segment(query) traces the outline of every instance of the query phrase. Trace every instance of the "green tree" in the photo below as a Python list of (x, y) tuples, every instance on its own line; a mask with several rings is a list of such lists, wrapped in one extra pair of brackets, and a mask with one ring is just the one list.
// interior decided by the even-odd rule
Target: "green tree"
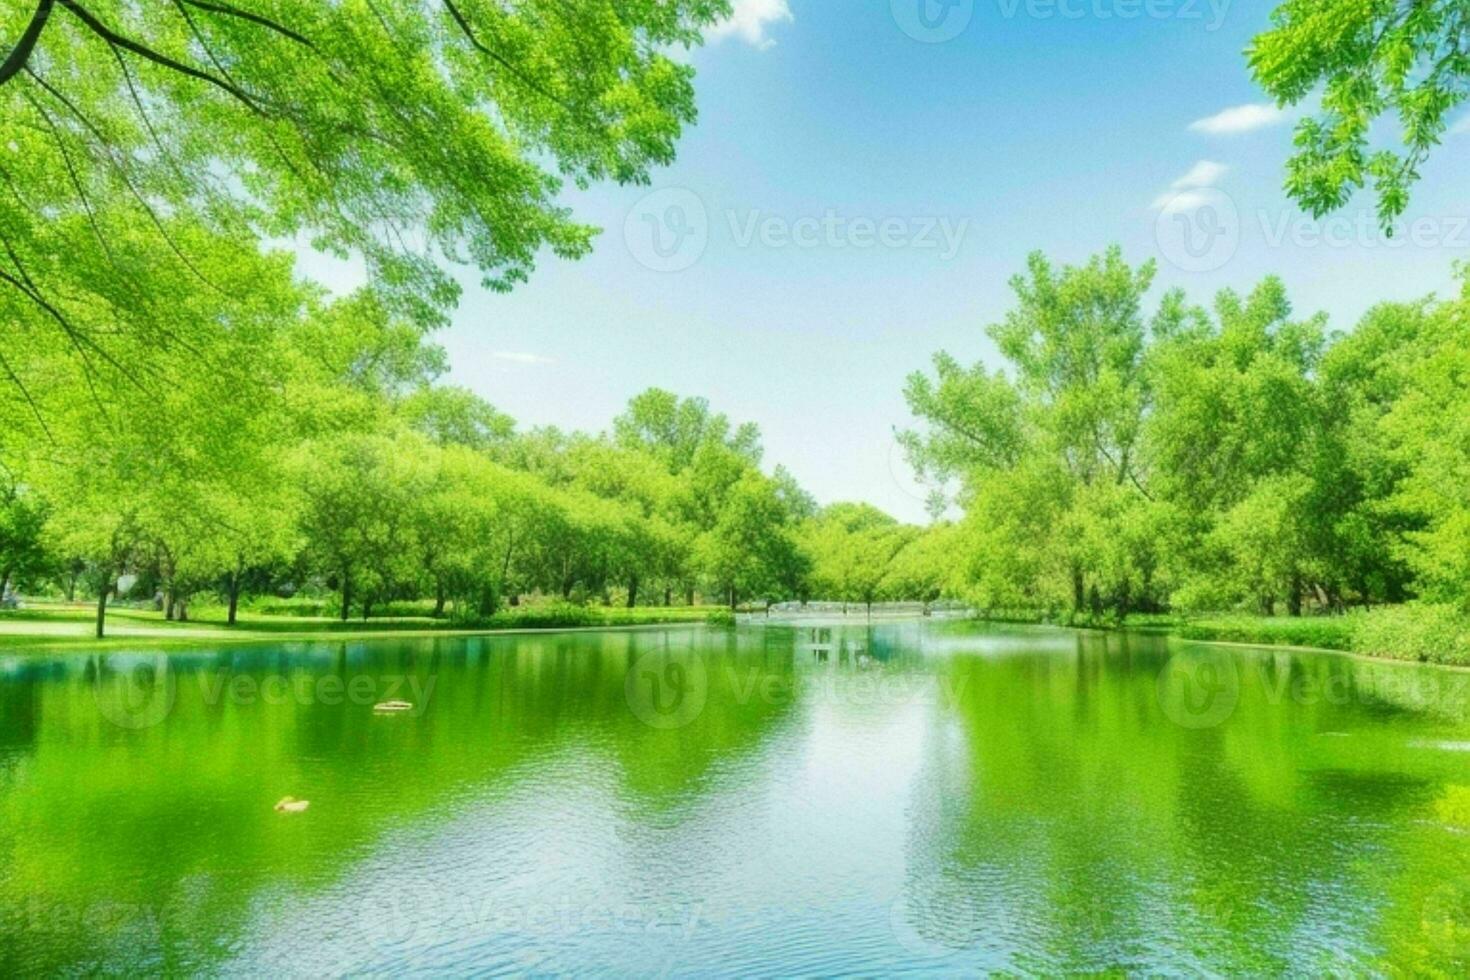
[(803, 571), (800, 554), (787, 528), (787, 512), (776, 485), (757, 471), (747, 469), (732, 486), (716, 520), (700, 537), (697, 547), (703, 569), (727, 598), (731, 610), (737, 607), (741, 596), (756, 597), (791, 594)]
[(915, 529), (902, 526), (894, 519), (871, 505), (840, 503), (825, 508), (802, 528), (799, 537), (810, 565), (809, 588), (815, 598), (863, 604), (870, 612), (872, 603), (886, 596), (885, 587), (892, 584), (889, 574), (894, 557), (915, 537)]
[(302, 534), (308, 551), (319, 568), (335, 582), (340, 595), (340, 619), (348, 620), (355, 599), (367, 619), (375, 602), (391, 598), (396, 588), (417, 579), (421, 565), (413, 513), (416, 503), (425, 497), (432, 473), (428, 445), (411, 435), (346, 434), (302, 443), (294, 461), (295, 476), (303, 497)]
[[(1096, 607), (1105, 556), (1088, 542), (1129, 540), (1114, 524), (1130, 511), (1114, 500), (1119, 492), (1151, 500), (1140, 458), (1144, 421), (1153, 395), (1145, 355), (1149, 336), (1166, 336), (1181, 329), (1189, 315), (1180, 296), (1168, 293), (1153, 316), (1144, 315), (1141, 304), (1155, 274), (1152, 264), (1130, 269), (1116, 248), (1082, 266), (1056, 269), (1040, 254), (1030, 256), (1027, 274), (1011, 280), (1017, 306), (987, 330), (1014, 374), (992, 373), (982, 364), (966, 371), (947, 355), (935, 357), (936, 376), (911, 375), (906, 391), (910, 409), (928, 428), (900, 436), (917, 470), (929, 476), (962, 478), (961, 500), (976, 517), (973, 540), (994, 547), (1007, 540), (1006, 555), (1017, 559), (986, 570), (982, 602), (1054, 601), (1057, 575), (1066, 581), (1074, 614)], [(1145, 576), (1119, 572), (1117, 556), (1110, 556), (1111, 604), (1120, 609), (1147, 599), (1120, 587)], [(1036, 545), (1020, 540), (1046, 528)]]

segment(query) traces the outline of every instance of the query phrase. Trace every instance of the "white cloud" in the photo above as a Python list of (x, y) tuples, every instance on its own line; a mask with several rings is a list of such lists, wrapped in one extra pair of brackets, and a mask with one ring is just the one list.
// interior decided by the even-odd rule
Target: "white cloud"
[(1470, 112), (1461, 117), (1448, 128), (1448, 135), (1462, 135), (1470, 132)]
[(1171, 188), (1178, 190), (1189, 188), (1214, 186), (1229, 170), (1228, 165), (1209, 160), (1200, 160), (1193, 165), (1189, 171), (1171, 183)]
[(1287, 120), (1287, 112), (1269, 103), (1256, 103), (1236, 106), (1194, 121), (1188, 127), (1190, 131), (1213, 135), (1236, 135), (1275, 125)]
[(734, 0), (731, 17), (713, 27), (708, 33), (708, 37), (713, 40), (734, 36), (761, 50), (767, 50), (777, 43), (766, 35), (770, 25), (780, 22), (789, 22), (795, 20), (787, 0)]
[(528, 365), (542, 365), (554, 363), (553, 359), (532, 353), (504, 351), (493, 351), (490, 356), (494, 359)]
[(1172, 182), (1169, 189), (1154, 200), (1151, 207), (1157, 210), (1178, 211), (1190, 210), (1206, 202), (1211, 197), (1208, 193), (1229, 170), (1227, 165), (1212, 160), (1199, 160), (1184, 174)]

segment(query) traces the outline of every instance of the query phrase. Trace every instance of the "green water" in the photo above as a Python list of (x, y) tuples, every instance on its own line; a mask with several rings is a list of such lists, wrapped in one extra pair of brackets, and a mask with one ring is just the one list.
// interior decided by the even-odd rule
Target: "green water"
[[(869, 628), (740, 628), (221, 648), (185, 653), (30, 654), (0, 658), (0, 972), (307, 973), (417, 970), (438, 973), (788, 974), (1121, 971), (1140, 973), (1466, 973), (1470, 966), (1470, 674), (1312, 654), (1192, 646), (1150, 638), (910, 622)], [(414, 702), (411, 713), (375, 714), (372, 705), (391, 698)], [(287, 795), (311, 801), (305, 813), (277, 813), (273, 805)]]

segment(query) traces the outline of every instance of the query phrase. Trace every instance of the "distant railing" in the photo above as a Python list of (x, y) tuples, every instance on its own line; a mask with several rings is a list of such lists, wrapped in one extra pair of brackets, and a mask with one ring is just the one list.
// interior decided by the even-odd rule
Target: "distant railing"
[(749, 612), (749, 618), (777, 617), (784, 620), (807, 618), (852, 617), (871, 618), (903, 618), (926, 617), (951, 618), (972, 615), (971, 607), (956, 600), (938, 600), (934, 602), (876, 602), (871, 604), (825, 600), (815, 600), (806, 602), (791, 601), (772, 604), (764, 610)]

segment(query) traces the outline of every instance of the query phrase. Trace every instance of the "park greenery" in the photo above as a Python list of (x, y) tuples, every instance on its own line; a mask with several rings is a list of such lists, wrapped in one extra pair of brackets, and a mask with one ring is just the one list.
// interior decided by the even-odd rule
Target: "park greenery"
[[(210, 372), (180, 369), (168, 387), (119, 385), (101, 408), (88, 402), (83, 389), (49, 388), (34, 400), (36, 435), (9, 457), (0, 577), (24, 591), (96, 596), (99, 630), (108, 599), (122, 579), (135, 599), (157, 597), (169, 618), (186, 617), (194, 599), (220, 602), (234, 625), (241, 596), (332, 594), (340, 619), (390, 611), (390, 604), (427, 598), (431, 617), (485, 625), (521, 598), (624, 606), (756, 602), (810, 592), (863, 603), (899, 593), (937, 598), (940, 567), (921, 569), (923, 532), (851, 504), (820, 509), (781, 467), (765, 473), (758, 430), (733, 424), (702, 401), (651, 389), (633, 399), (607, 432), (596, 436), (545, 428), (519, 431), (514, 422), (465, 389), (439, 383), (444, 354), (370, 294), (302, 304), (299, 317), (275, 319), (281, 329), (249, 331), (249, 351), (224, 340)], [(895, 565), (907, 578), (890, 582), (885, 570), (910, 545), (916, 552)]]
[[(1080, 266), (1059, 268), (1037, 253), (1014, 282), (1015, 308), (987, 330), (1008, 368), (964, 367), (947, 354), (936, 355), (932, 372), (911, 375), (906, 394), (921, 426), (903, 435), (912, 460), (930, 477), (948, 483), (965, 517), (956, 529), (964, 592), (981, 608), (1054, 610), (1076, 621), (1124, 620), (1132, 613), (1243, 609), (1264, 614), (1335, 613), (1414, 601), (1424, 604), (1406, 622), (1432, 623), (1447, 655), (1470, 660), (1470, 428), (1470, 277), (1457, 298), (1377, 305), (1350, 333), (1331, 333), (1323, 316), (1296, 316), (1281, 281), (1268, 278), (1246, 296), (1223, 290), (1206, 309), (1173, 290), (1150, 302), (1153, 265), (1130, 266), (1115, 248)], [(1374, 629), (1374, 644), (1388, 644), (1392, 631)]]
[[(558, 201), (564, 184), (645, 183), (695, 118), (692, 70), (681, 54), (731, 10), (726, 0), (526, 0), (511, 6), (486, 0), (35, 1), (0, 11), (0, 395), (0, 589), (95, 599), (99, 635), (109, 600), (124, 592), (181, 619), (195, 602), (220, 602), (231, 625), (242, 603), (285, 596), (364, 620), (404, 602), (425, 602), (436, 621), (487, 624), (526, 601), (627, 608), (821, 598), (859, 604), (958, 597), (985, 609), (1090, 623), (1203, 610), (1302, 616), (1409, 603), (1438, 639), (1412, 649), (1470, 646), (1470, 398), (1469, 295), (1378, 306), (1346, 335), (1292, 309), (1284, 284), (1270, 278), (1246, 296), (1153, 296), (1153, 271), (1111, 251), (1073, 269), (1032, 257), (1010, 313), (988, 331), (1007, 368), (966, 367), (943, 353), (906, 388), (918, 426), (901, 437), (915, 466), (938, 487), (935, 524), (909, 527), (866, 504), (818, 505), (783, 467), (767, 467), (755, 426), (735, 424), (700, 398), (644, 391), (600, 434), (522, 427), (471, 391), (445, 383), (446, 357), (430, 338), (457, 304), (461, 267), (495, 291), (524, 282), (541, 253), (577, 258), (596, 235)], [(1282, 104), (1322, 94), (1322, 114), (1302, 122), (1287, 189), (1312, 212), (1331, 210), (1371, 179), (1387, 221), (1402, 212), (1411, 181), (1467, 90), (1463, 3), (1287, 2), (1249, 52), (1252, 71)], [(335, 296), (298, 274), (294, 255), (308, 248), (362, 263), (366, 285)], [(1390, 111), (1404, 124), (1405, 154), (1369, 150), (1370, 123)], [(1381, 618), (1361, 634), (1391, 647)]]

